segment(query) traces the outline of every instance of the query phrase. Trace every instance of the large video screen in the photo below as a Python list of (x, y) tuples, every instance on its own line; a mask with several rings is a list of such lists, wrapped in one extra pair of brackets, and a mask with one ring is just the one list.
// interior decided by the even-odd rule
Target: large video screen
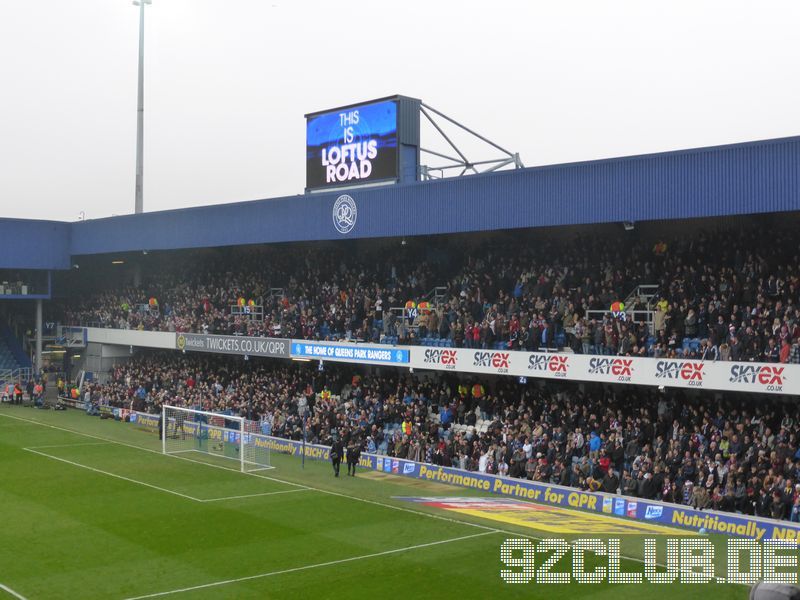
[(307, 177), (306, 188), (311, 189), (358, 184), (398, 178), (397, 131), (397, 103), (393, 100), (389, 100), (307, 116)]

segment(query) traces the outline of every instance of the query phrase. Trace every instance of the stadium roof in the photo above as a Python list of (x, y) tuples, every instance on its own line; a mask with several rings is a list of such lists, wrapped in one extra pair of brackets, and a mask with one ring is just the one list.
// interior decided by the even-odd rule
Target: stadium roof
[[(71, 256), (131, 251), (181, 249), (281, 242), (410, 236), (582, 224), (696, 218), (800, 210), (800, 136), (729, 145), (532, 168), (401, 185), (356, 189), (113, 217), (69, 223), (0, 218), (0, 268), (64, 269), (70, 266)], [(335, 204), (345, 194), (351, 198)]]

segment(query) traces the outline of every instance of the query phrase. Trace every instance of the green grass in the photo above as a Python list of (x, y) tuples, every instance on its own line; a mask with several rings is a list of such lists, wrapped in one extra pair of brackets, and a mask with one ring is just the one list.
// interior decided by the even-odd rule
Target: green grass
[[(0, 416), (0, 582), (28, 599), (127, 598), (222, 582), (226, 583), (165, 596), (179, 598), (581, 598), (685, 598), (722, 599), (747, 598), (746, 587), (723, 584), (697, 585), (576, 585), (506, 584), (501, 578), (500, 545), (507, 537), (555, 537), (551, 534), (395, 500), (393, 496), (478, 495), (462, 488), (424, 488), (420, 482), (397, 477), (333, 477), (329, 464), (307, 461), (303, 470), (298, 459), (273, 454), (274, 469), (253, 476), (236, 473), (234, 461), (204, 464), (160, 455), (157, 437), (126, 424), (90, 418), (79, 412), (53, 412), (3, 405)], [(641, 536), (622, 536), (624, 555), (641, 558)], [(642, 572), (641, 563), (623, 559), (622, 570)]]

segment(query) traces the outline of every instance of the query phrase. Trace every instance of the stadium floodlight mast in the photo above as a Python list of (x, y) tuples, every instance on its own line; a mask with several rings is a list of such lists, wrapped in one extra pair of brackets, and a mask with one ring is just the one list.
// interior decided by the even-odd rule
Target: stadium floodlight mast
[(138, 62), (138, 90), (137, 113), (137, 142), (136, 165), (135, 198), (135, 214), (143, 213), (143, 129), (144, 95), (143, 91), (144, 79), (144, 9), (145, 5), (152, 4), (152, 0), (133, 0), (132, 4), (139, 7), (139, 39)]

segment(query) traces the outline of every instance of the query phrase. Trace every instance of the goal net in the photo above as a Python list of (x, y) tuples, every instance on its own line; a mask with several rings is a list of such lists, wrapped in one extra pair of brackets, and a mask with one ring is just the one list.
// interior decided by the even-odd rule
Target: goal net
[(261, 440), (261, 436), (252, 435), (257, 424), (241, 417), (180, 407), (163, 405), (161, 433), (163, 454), (176, 454), (198, 453), (238, 461), (241, 472), (249, 472), (271, 468), (269, 447)]

